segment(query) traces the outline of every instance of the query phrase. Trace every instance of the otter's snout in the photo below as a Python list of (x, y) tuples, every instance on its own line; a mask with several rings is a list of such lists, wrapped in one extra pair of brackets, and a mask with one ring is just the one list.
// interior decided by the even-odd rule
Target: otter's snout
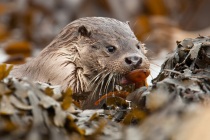
[(139, 67), (142, 62), (142, 58), (138, 56), (128, 56), (130, 57), (126, 57), (125, 60), (126, 64), (127, 64), (133, 68), (135, 68)]

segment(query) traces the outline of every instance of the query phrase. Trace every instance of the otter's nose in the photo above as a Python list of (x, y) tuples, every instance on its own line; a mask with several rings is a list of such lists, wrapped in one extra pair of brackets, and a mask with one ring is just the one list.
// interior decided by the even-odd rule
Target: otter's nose
[(125, 62), (129, 65), (134, 67), (138, 67), (142, 62), (142, 58), (138, 56), (130, 56), (125, 58)]

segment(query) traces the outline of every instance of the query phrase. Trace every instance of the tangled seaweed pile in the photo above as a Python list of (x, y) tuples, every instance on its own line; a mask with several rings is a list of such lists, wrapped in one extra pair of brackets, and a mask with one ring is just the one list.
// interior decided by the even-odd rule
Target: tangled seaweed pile
[(69, 139), (69, 137), (76, 139), (86, 138), (88, 139), (96, 136), (103, 132), (105, 134), (114, 138), (116, 134), (116, 129), (119, 128), (114, 122), (109, 121), (104, 118), (99, 119), (99, 114), (103, 114), (104, 110), (87, 111), (83, 111), (77, 108), (72, 102), (72, 94), (71, 90), (66, 90), (68, 91), (62, 93), (59, 86), (52, 86), (42, 83), (33, 83), (25, 79), (18, 80), (13, 78), (7, 78), (2, 80), (0, 84), (0, 93), (1, 98), (0, 107), (0, 121), (1, 125), (0, 130), (0, 138), (1, 140), (14, 138), (19, 139), (25, 139), (29, 140), (36, 139), (48, 139), (53, 140), (64, 139)]
[(174, 53), (162, 66), (162, 70), (156, 79), (154, 79), (152, 87), (147, 88), (143, 87), (131, 93), (127, 96), (127, 100), (130, 100), (132, 104), (131, 107), (124, 99), (123, 105), (115, 108), (111, 110), (84, 110), (79, 109), (78, 104), (72, 98), (72, 93), (69, 89), (63, 93), (58, 86), (52, 86), (45, 83), (34, 83), (26, 79), (17, 79), (10, 77), (6, 78), (11, 67), (7, 68), (4, 64), (0, 66), (0, 140), (14, 139), (19, 140), (32, 140), (37, 139), (56, 140), (61, 139), (65, 140), (70, 139), (131, 139), (153, 139), (157, 140), (170, 139), (199, 139), (202, 135), (202, 139), (210, 139), (208, 131), (210, 127), (208, 119), (210, 116), (209, 102), (210, 88), (210, 37), (199, 37), (195, 39), (186, 39), (181, 42), (177, 42), (178, 48)]
[(165, 83), (168, 88), (167, 92), (172, 94), (181, 96), (181, 98), (188, 102), (194, 101), (192, 102), (200, 101), (204, 100), (205, 96), (206, 95), (210, 96), (210, 39), (207, 37), (199, 37), (195, 39), (186, 39), (181, 42), (178, 42), (178, 47), (174, 54), (162, 65), (162, 69), (160, 74), (158, 76), (154, 81), (154, 86), (157, 86), (161, 84), (161, 83)]

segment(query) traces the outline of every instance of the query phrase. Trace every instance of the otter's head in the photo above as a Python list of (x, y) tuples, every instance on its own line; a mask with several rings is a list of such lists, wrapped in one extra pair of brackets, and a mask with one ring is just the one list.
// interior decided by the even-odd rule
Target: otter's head
[(149, 64), (148, 60), (145, 55), (145, 51), (142, 45), (137, 39), (127, 23), (121, 22), (117, 20), (108, 18), (96, 17), (86, 18), (79, 19), (67, 25), (57, 38), (58, 47), (60, 52), (65, 52), (69, 57), (69, 61), (73, 62), (76, 68), (80, 68), (83, 74), (81, 79), (89, 84), (87, 87), (92, 87), (96, 89), (108, 89), (112, 85), (119, 83), (120, 79), (125, 75), (133, 70), (138, 69), (149, 69)]

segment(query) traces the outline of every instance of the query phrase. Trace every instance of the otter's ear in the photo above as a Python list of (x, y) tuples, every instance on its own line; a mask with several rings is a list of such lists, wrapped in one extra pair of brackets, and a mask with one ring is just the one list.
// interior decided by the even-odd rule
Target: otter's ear
[(79, 27), (78, 31), (80, 34), (81, 35), (85, 37), (90, 37), (91, 33), (91, 32), (87, 30), (87, 28), (83, 25)]

